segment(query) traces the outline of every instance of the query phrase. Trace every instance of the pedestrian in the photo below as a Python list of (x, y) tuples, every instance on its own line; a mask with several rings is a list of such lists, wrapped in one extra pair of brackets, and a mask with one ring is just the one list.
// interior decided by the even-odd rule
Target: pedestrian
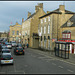
[(29, 45), (28, 44), (27, 42), (27, 49)]

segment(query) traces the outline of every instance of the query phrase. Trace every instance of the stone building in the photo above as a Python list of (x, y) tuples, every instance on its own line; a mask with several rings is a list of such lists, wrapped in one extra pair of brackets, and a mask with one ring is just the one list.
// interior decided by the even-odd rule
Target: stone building
[(40, 19), (39, 30), (39, 37), (40, 35), (39, 43), (39, 47), (45, 49), (50, 50), (54, 50), (55, 45), (55, 41), (56, 41), (62, 37), (61, 31), (62, 33), (61, 26), (65, 23), (66, 23), (68, 19), (70, 19), (73, 15), (74, 13), (70, 11), (66, 10), (65, 11), (65, 6), (64, 5), (60, 5), (59, 8), (53, 11), (49, 12), (46, 12), (48, 13), (44, 15), (39, 18)]
[(38, 31), (39, 17), (44, 15), (45, 13), (43, 10), (43, 3), (39, 3), (36, 7), (35, 5), (35, 11), (32, 15), (31, 12), (28, 12), (28, 16), (26, 20), (22, 23), (22, 36), (23, 44), (27, 44), (28, 42), (29, 46), (30, 47), (34, 48), (38, 48), (39, 41), (38, 32)]
[(12, 41), (21, 42), (21, 29), (22, 29), (20, 24), (18, 24), (17, 21), (15, 25), (11, 25), (10, 27), (9, 36), (9, 41)]
[(6, 32), (0, 32), (0, 39), (4, 38), (7, 39), (8, 35), (8, 33)]

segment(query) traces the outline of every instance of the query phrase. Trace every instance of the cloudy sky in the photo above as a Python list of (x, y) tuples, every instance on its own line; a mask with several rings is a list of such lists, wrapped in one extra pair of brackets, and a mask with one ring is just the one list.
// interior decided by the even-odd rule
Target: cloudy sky
[[(24, 18), (24, 21), (27, 17), (28, 13), (28, 11), (31, 12), (32, 15), (35, 11), (35, 6), (39, 3), (43, 3), (43, 9), (45, 12), (50, 11), (52, 11), (60, 7), (58, 6), (61, 5), (65, 4), (65, 9), (70, 11), (75, 12), (75, 1), (0, 1), (0, 31), (8, 31), (9, 30), (9, 26), (12, 25), (16, 25), (15, 24), (17, 21), (21, 26), (22, 22), (22, 18)], [(12, 21), (12, 24), (11, 23)]]

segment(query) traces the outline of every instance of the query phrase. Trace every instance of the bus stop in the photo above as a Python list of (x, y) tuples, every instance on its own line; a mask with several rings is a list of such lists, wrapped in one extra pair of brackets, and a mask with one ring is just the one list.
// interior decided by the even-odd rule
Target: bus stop
[(70, 50), (70, 44), (73, 44), (70, 42), (66, 42), (56, 41), (55, 44), (55, 56), (57, 56), (65, 59), (69, 59), (69, 55), (70, 51), (69, 48)]

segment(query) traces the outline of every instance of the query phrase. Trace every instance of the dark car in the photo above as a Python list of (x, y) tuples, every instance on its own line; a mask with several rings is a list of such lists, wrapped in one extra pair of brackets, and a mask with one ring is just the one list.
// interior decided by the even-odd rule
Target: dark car
[(16, 47), (14, 50), (14, 54), (23, 54), (24, 56), (24, 49), (21, 47)]
[(22, 47), (24, 50), (24, 46), (20, 43), (19, 44), (18, 42), (17, 47)]

